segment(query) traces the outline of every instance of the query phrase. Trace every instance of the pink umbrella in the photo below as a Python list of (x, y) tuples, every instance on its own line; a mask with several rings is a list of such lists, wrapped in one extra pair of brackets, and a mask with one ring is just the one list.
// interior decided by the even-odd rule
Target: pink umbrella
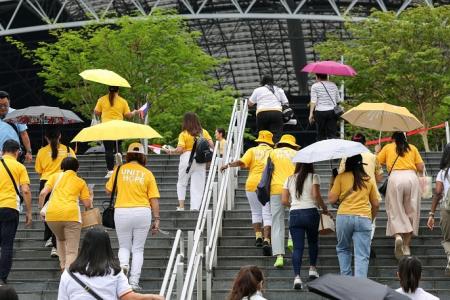
[(358, 73), (350, 66), (333, 61), (320, 61), (308, 64), (302, 69), (303, 72), (332, 75), (343, 76), (354, 76)]

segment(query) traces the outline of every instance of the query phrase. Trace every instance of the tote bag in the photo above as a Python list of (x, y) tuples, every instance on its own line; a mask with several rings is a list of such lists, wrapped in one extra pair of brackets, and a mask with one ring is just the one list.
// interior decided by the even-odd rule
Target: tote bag
[(421, 195), (422, 199), (431, 199), (432, 197), (432, 177), (427, 175), (426, 167), (424, 170), (425, 176), (421, 177), (419, 177), (419, 181), (421, 190)]
[(81, 212), (82, 226), (82, 228), (85, 228), (94, 226), (102, 224), (102, 219), (101, 214), (99, 208), (95, 208), (89, 209), (86, 208), (85, 211)]
[(319, 234), (322, 235), (327, 235), (332, 233), (335, 232), (335, 223), (331, 216), (321, 213), (320, 215), (319, 230)]

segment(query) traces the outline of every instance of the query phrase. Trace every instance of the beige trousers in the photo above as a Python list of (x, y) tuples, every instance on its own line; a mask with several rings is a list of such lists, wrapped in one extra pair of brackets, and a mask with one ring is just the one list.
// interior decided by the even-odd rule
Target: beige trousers
[(386, 232), (387, 237), (402, 233), (412, 233), (417, 236), (418, 232), (420, 217), (420, 210), (421, 194), (418, 176), (414, 170), (394, 170), (390, 175), (385, 199), (387, 216), (388, 218)]
[(444, 248), (445, 252), (447, 256), (450, 256), (450, 209), (447, 209), (441, 208), (440, 213), (440, 225), (442, 232), (443, 239), (442, 244)]
[(72, 221), (49, 221), (47, 223), (51, 230), (55, 234), (57, 241), (57, 249), (59, 257), (60, 265), (61, 269), (68, 269), (77, 257), (80, 239), (81, 229), (81, 223)]

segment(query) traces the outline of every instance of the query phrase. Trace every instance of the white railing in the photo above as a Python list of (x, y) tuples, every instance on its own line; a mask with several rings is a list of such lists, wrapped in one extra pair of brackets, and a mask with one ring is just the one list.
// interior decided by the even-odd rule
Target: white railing
[(184, 239), (182, 231), (178, 229), (175, 237), (167, 267), (159, 295), (164, 296), (166, 300), (170, 300), (172, 296), (173, 289), (176, 281), (177, 285), (176, 291), (177, 293), (177, 300), (182, 299), (180, 298), (182, 287), (183, 282), (184, 264)]

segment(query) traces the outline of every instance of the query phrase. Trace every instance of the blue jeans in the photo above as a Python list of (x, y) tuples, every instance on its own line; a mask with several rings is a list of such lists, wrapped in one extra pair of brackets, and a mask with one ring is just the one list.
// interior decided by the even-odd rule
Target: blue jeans
[(301, 267), (304, 248), (304, 243), (305, 233), (306, 233), (308, 242), (310, 263), (311, 266), (316, 266), (318, 254), (318, 230), (320, 217), (317, 208), (312, 208), (310, 209), (296, 209), (290, 211), (289, 227), (293, 242), (294, 249), (292, 257), (292, 261), (295, 275), (299, 277)]
[(352, 256), (351, 245), (353, 240), (355, 261), (355, 277), (367, 277), (370, 254), (371, 240), (371, 232), (372, 228), (370, 219), (366, 217), (362, 217), (354, 215), (337, 215), (336, 220), (336, 226), (337, 242), (336, 249), (338, 257), (341, 275), (347, 275), (352, 276), (351, 262)]
[(0, 279), (6, 282), (8, 276), (10, 272), (12, 266), (13, 256), (13, 246), (16, 233), (19, 222), (19, 214), (17, 210), (9, 208), (0, 208), (0, 246), (1, 250), (0, 261)]

